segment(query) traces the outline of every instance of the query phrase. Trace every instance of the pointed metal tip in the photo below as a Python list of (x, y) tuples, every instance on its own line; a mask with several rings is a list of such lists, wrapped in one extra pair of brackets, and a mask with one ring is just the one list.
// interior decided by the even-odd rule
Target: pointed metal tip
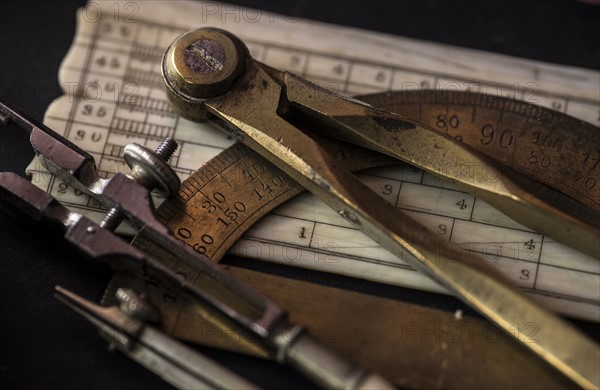
[(68, 307), (93, 322), (106, 316), (105, 311), (107, 309), (97, 305), (58, 285), (55, 288), (55, 297)]
[[(119, 337), (118, 341), (123, 344), (127, 341), (125, 334), (135, 334), (141, 327), (141, 323), (127, 316), (116, 306), (109, 307), (105, 307), (95, 304), (60, 286), (55, 286), (55, 297), (64, 304), (91, 322), (101, 330), (105, 332), (111, 332), (112, 337)], [(126, 332), (122, 335), (121, 336), (121, 332)]]
[(82, 312), (89, 312), (91, 308), (95, 305), (81, 297), (70, 291), (58, 285), (55, 288), (55, 297), (64, 304), (70, 308), (80, 313), (81, 314), (85, 314)]
[(55, 292), (59, 294), (60, 295), (64, 295), (65, 293), (69, 293), (69, 290), (68, 290), (64, 288), (59, 285), (56, 285), (55, 288)]
[(74, 302), (79, 300), (83, 300), (79, 296), (69, 290), (66, 289), (59, 285), (55, 285), (55, 295), (59, 300), (64, 301)]

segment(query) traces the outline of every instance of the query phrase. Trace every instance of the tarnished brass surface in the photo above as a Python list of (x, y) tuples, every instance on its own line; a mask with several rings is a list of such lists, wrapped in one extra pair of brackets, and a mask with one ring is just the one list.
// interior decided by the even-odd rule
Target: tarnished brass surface
[[(531, 303), (473, 254), (453, 251), (441, 240), (402, 212), (385, 203), (337, 162), (319, 143), (293, 125), (302, 117), (322, 126), (312, 128), (318, 133), (339, 138), (386, 153), (454, 181), (520, 221), (520, 216), (528, 225), (597, 256), (600, 250), (597, 246), (598, 232), (583, 222), (542, 201), (523, 187), (524, 179), (514, 180), (498, 169), (490, 159), (464, 147), (458, 142), (407, 118), (379, 110), (325, 90), (295, 76), (277, 71), (246, 57), (245, 71), (234, 83), (228, 93), (215, 98), (190, 100), (188, 95), (181, 94), (165, 71), (168, 95), (183, 114), (195, 119), (194, 108), (273, 163), (339, 213), (343, 217), (390, 251), (431, 276), (577, 383), (586, 387), (598, 387), (600, 382), (596, 364), (600, 356), (597, 346), (561, 320)], [(525, 324), (531, 322), (542, 324), (536, 343), (529, 338)], [(459, 168), (450, 174), (443, 168), (458, 163), (460, 167), (476, 167), (475, 172)], [(492, 172), (498, 180), (490, 181), (483, 171)], [(202, 37), (202, 30), (195, 30), (195, 38)], [(239, 50), (238, 55), (242, 61), (246, 51)]]
[[(355, 293), (274, 275), (263, 274), (237, 267), (226, 267), (230, 272), (257, 288), (289, 311), (293, 322), (306, 324), (311, 333), (335, 350), (346, 353), (366, 367), (377, 369), (396, 384), (412, 388), (541, 388), (569, 388), (572, 384), (540, 360), (530, 358), (525, 349), (485, 321), (469, 316), (458, 319), (453, 314), (359, 293)], [(261, 203), (240, 198), (241, 192), (231, 190), (243, 186), (235, 181), (244, 178), (243, 167), (253, 169), (247, 173), (256, 176), (256, 182), (272, 183), (274, 177), (285, 178), (285, 174), (241, 144), (236, 144), (210, 161), (185, 181), (179, 195), (164, 202), (158, 211), (159, 217), (174, 233), (183, 228), (198, 234), (206, 232), (206, 226), (213, 226), (213, 218), (226, 217), (218, 211), (211, 213), (201, 206), (206, 196), (220, 190), (229, 199), (246, 202), (248, 213), (240, 213), (236, 230), (227, 232), (214, 228), (210, 230), (219, 246), (209, 246), (206, 253), (213, 261), (219, 261), (236, 239), (261, 216), (285, 200), (300, 192), (303, 188), (286, 179), (283, 189), (275, 189), (274, 198)], [(149, 294), (161, 312), (163, 329), (175, 337), (202, 344), (267, 358), (269, 354), (261, 346), (226, 324), (207, 315), (204, 310), (173, 291), (162, 287), (154, 281), (135, 279), (118, 272), (111, 282), (105, 296), (104, 304), (113, 303), (114, 291), (120, 286), (138, 286)], [(388, 158), (371, 159), (359, 149), (341, 144), (331, 151), (353, 169), (390, 163)], [(194, 270), (183, 267), (181, 263), (163, 254), (161, 258), (166, 265), (185, 277), (192, 278)], [(141, 234), (132, 241), (139, 249), (152, 251), (152, 242)], [(230, 181), (234, 187), (228, 187), (220, 181), (220, 176)]]
[[(296, 323), (304, 323), (312, 334), (331, 349), (352, 357), (363, 366), (377, 371), (402, 388), (421, 389), (443, 388), (448, 389), (566, 389), (573, 387), (573, 383), (539, 359), (532, 359), (528, 351), (487, 321), (468, 315), (458, 317), (452, 313), (376, 296), (329, 287), (309, 282), (251, 270), (238, 266), (225, 266), (227, 270), (242, 280), (258, 289), (290, 312), (290, 320)], [(142, 279), (132, 279), (120, 274), (111, 283), (107, 296), (120, 285), (142, 288), (147, 291), (152, 302), (157, 303), (163, 317), (162, 329), (175, 337), (195, 343), (266, 358), (268, 354), (261, 347), (222, 324), (203, 317), (196, 306), (180, 297), (175, 298), (156, 286), (147, 287)]]
[[(406, 117), (392, 114), (352, 100), (331, 94), (327, 97), (325, 90), (294, 75), (285, 74), (285, 95), (290, 106), (316, 121), (321, 119), (322, 125), (314, 129), (316, 133), (339, 139), (375, 150), (398, 159), (453, 182), (458, 186), (492, 205), (516, 221), (534, 230), (568, 245), (600, 260), (600, 220), (599, 216), (590, 217), (587, 212), (571, 213), (578, 206), (567, 197), (556, 194), (550, 194), (544, 189), (540, 189), (534, 181), (506, 166), (502, 167), (497, 162), (465, 145), (457, 139), (436, 131)], [(255, 120), (257, 127), (262, 125)], [(575, 168), (567, 166), (566, 170)]]
[(206, 29), (201, 38), (196, 37), (193, 32), (180, 36), (165, 54), (164, 67), (163, 71), (167, 73), (178, 90), (192, 99), (212, 97), (225, 93), (239, 74), (243, 71), (244, 61), (238, 57), (238, 53), (244, 50), (236, 40), (218, 30)]
[(600, 213), (600, 153), (597, 148), (600, 143), (600, 128), (557, 111), (535, 105), (537, 98), (533, 94), (526, 102), (498, 96), (452, 91), (421, 90), (390, 92), (361, 96), (360, 100), (379, 108), (397, 113), (427, 125), (435, 130), (449, 135), (494, 159), (531, 178), (546, 184), (568, 195), (595, 211)]

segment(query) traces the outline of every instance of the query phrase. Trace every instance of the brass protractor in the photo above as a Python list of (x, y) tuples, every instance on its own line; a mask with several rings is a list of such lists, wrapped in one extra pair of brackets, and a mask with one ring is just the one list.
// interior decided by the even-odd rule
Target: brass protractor
[[(363, 101), (413, 118), (451, 135), (522, 172), (567, 194), (593, 209), (600, 210), (598, 191), (600, 130), (592, 125), (553, 111), (508, 99), (461, 92), (415, 91), (386, 93), (359, 97)], [(280, 170), (243, 145), (236, 144), (208, 162), (183, 183), (178, 195), (165, 201), (158, 211), (158, 216), (178, 239), (216, 262), (220, 261), (237, 239), (259, 219), (277, 206), (301, 192), (302, 188)], [(118, 273), (108, 286), (106, 297), (119, 286), (133, 284), (139, 288), (145, 288), (162, 314), (164, 330), (176, 337), (258, 355), (265, 356), (259, 347), (213, 319), (196, 305), (159, 285), (155, 280), (135, 280)], [(328, 319), (339, 324), (350, 323), (365, 325), (376, 320), (373, 316), (357, 319), (351, 315), (362, 310), (361, 306), (384, 308), (389, 302), (356, 298), (353, 310), (337, 312), (322, 305), (304, 308), (299, 300), (289, 301), (292, 296), (307, 296), (306, 289), (318, 289), (303, 283), (293, 283), (273, 274), (265, 279), (239, 267), (232, 267), (232, 271), (247, 282), (262, 291), (285, 308), (303, 313), (294, 318), (301, 321), (321, 316), (326, 312), (339, 313)], [(323, 140), (323, 145), (350, 169), (357, 170), (393, 163), (389, 158), (346, 144)], [(368, 341), (363, 336), (339, 341), (340, 349), (355, 353), (362, 363), (368, 366), (381, 356), (392, 356), (394, 350), (401, 347), (391, 326), (386, 333), (378, 333), (382, 350), (360, 352), (359, 346)], [(193, 280), (195, 271), (159, 249), (141, 231), (134, 240), (134, 245), (155, 255), (186, 279)], [(476, 346), (467, 343), (458, 349), (489, 351), (491, 346), (482, 341), (475, 341)], [(515, 361), (519, 348), (515, 345), (495, 358)], [(504, 373), (481, 370), (486, 373), (474, 381), (483, 386), (490, 377), (502, 377)], [(409, 381), (412, 387), (432, 387), (433, 383), (419, 381), (422, 377)], [(434, 346), (420, 343), (411, 354)], [(400, 365), (388, 365), (389, 373), (399, 373)], [(394, 310), (409, 310), (398, 302), (393, 304)], [(470, 368), (464, 367), (456, 371), (469, 375)], [(436, 370), (433, 364), (422, 372)], [(271, 287), (261, 286), (267, 280)], [(351, 304), (354, 299), (349, 299), (343, 304)], [(459, 375), (456, 383), (463, 386)], [(547, 372), (541, 366), (535, 370)]]
[(525, 102), (497, 96), (455, 91), (424, 90), (420, 91), (392, 92), (361, 96), (359, 99), (379, 108), (401, 114), (454, 137), (498, 161), (538, 181), (548, 185), (568, 195), (596, 211), (600, 211), (600, 129), (593, 125), (562, 113)]
[[(600, 129), (590, 124), (551, 110), (506, 98), (462, 92), (420, 91), (403, 91), (362, 96), (360, 99), (375, 106), (413, 118), (460, 139), (497, 160), (570, 196), (594, 210), (600, 210), (600, 184), (595, 184), (600, 174)], [(284, 173), (266, 160), (242, 145), (235, 145), (217, 156), (194, 173), (183, 183), (178, 197), (165, 201), (158, 211), (159, 216), (178, 238), (215, 261), (219, 261), (238, 238), (257, 221), (277, 206), (304, 190)], [(323, 139), (322, 143), (352, 171), (393, 163), (390, 159), (364, 149)]]

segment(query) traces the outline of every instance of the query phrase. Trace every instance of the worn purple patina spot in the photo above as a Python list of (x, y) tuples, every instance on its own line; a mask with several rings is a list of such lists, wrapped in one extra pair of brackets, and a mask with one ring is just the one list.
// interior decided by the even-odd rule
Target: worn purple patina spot
[(215, 41), (207, 39), (201, 39), (188, 46), (184, 54), (185, 63), (190, 70), (200, 73), (211, 73), (222, 70), (225, 59), (225, 52), (222, 46)]

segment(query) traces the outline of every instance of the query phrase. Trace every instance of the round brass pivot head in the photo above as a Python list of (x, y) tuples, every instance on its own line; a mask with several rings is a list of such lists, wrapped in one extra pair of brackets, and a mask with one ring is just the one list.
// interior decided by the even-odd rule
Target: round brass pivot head
[(176, 39), (167, 50), (163, 58), (162, 69), (164, 79), (171, 92), (188, 99), (199, 99), (216, 97), (226, 93), (237, 76), (241, 74), (244, 69), (245, 55), (246, 49), (242, 42), (235, 36), (223, 30), (212, 28), (201, 28), (183, 34)]

